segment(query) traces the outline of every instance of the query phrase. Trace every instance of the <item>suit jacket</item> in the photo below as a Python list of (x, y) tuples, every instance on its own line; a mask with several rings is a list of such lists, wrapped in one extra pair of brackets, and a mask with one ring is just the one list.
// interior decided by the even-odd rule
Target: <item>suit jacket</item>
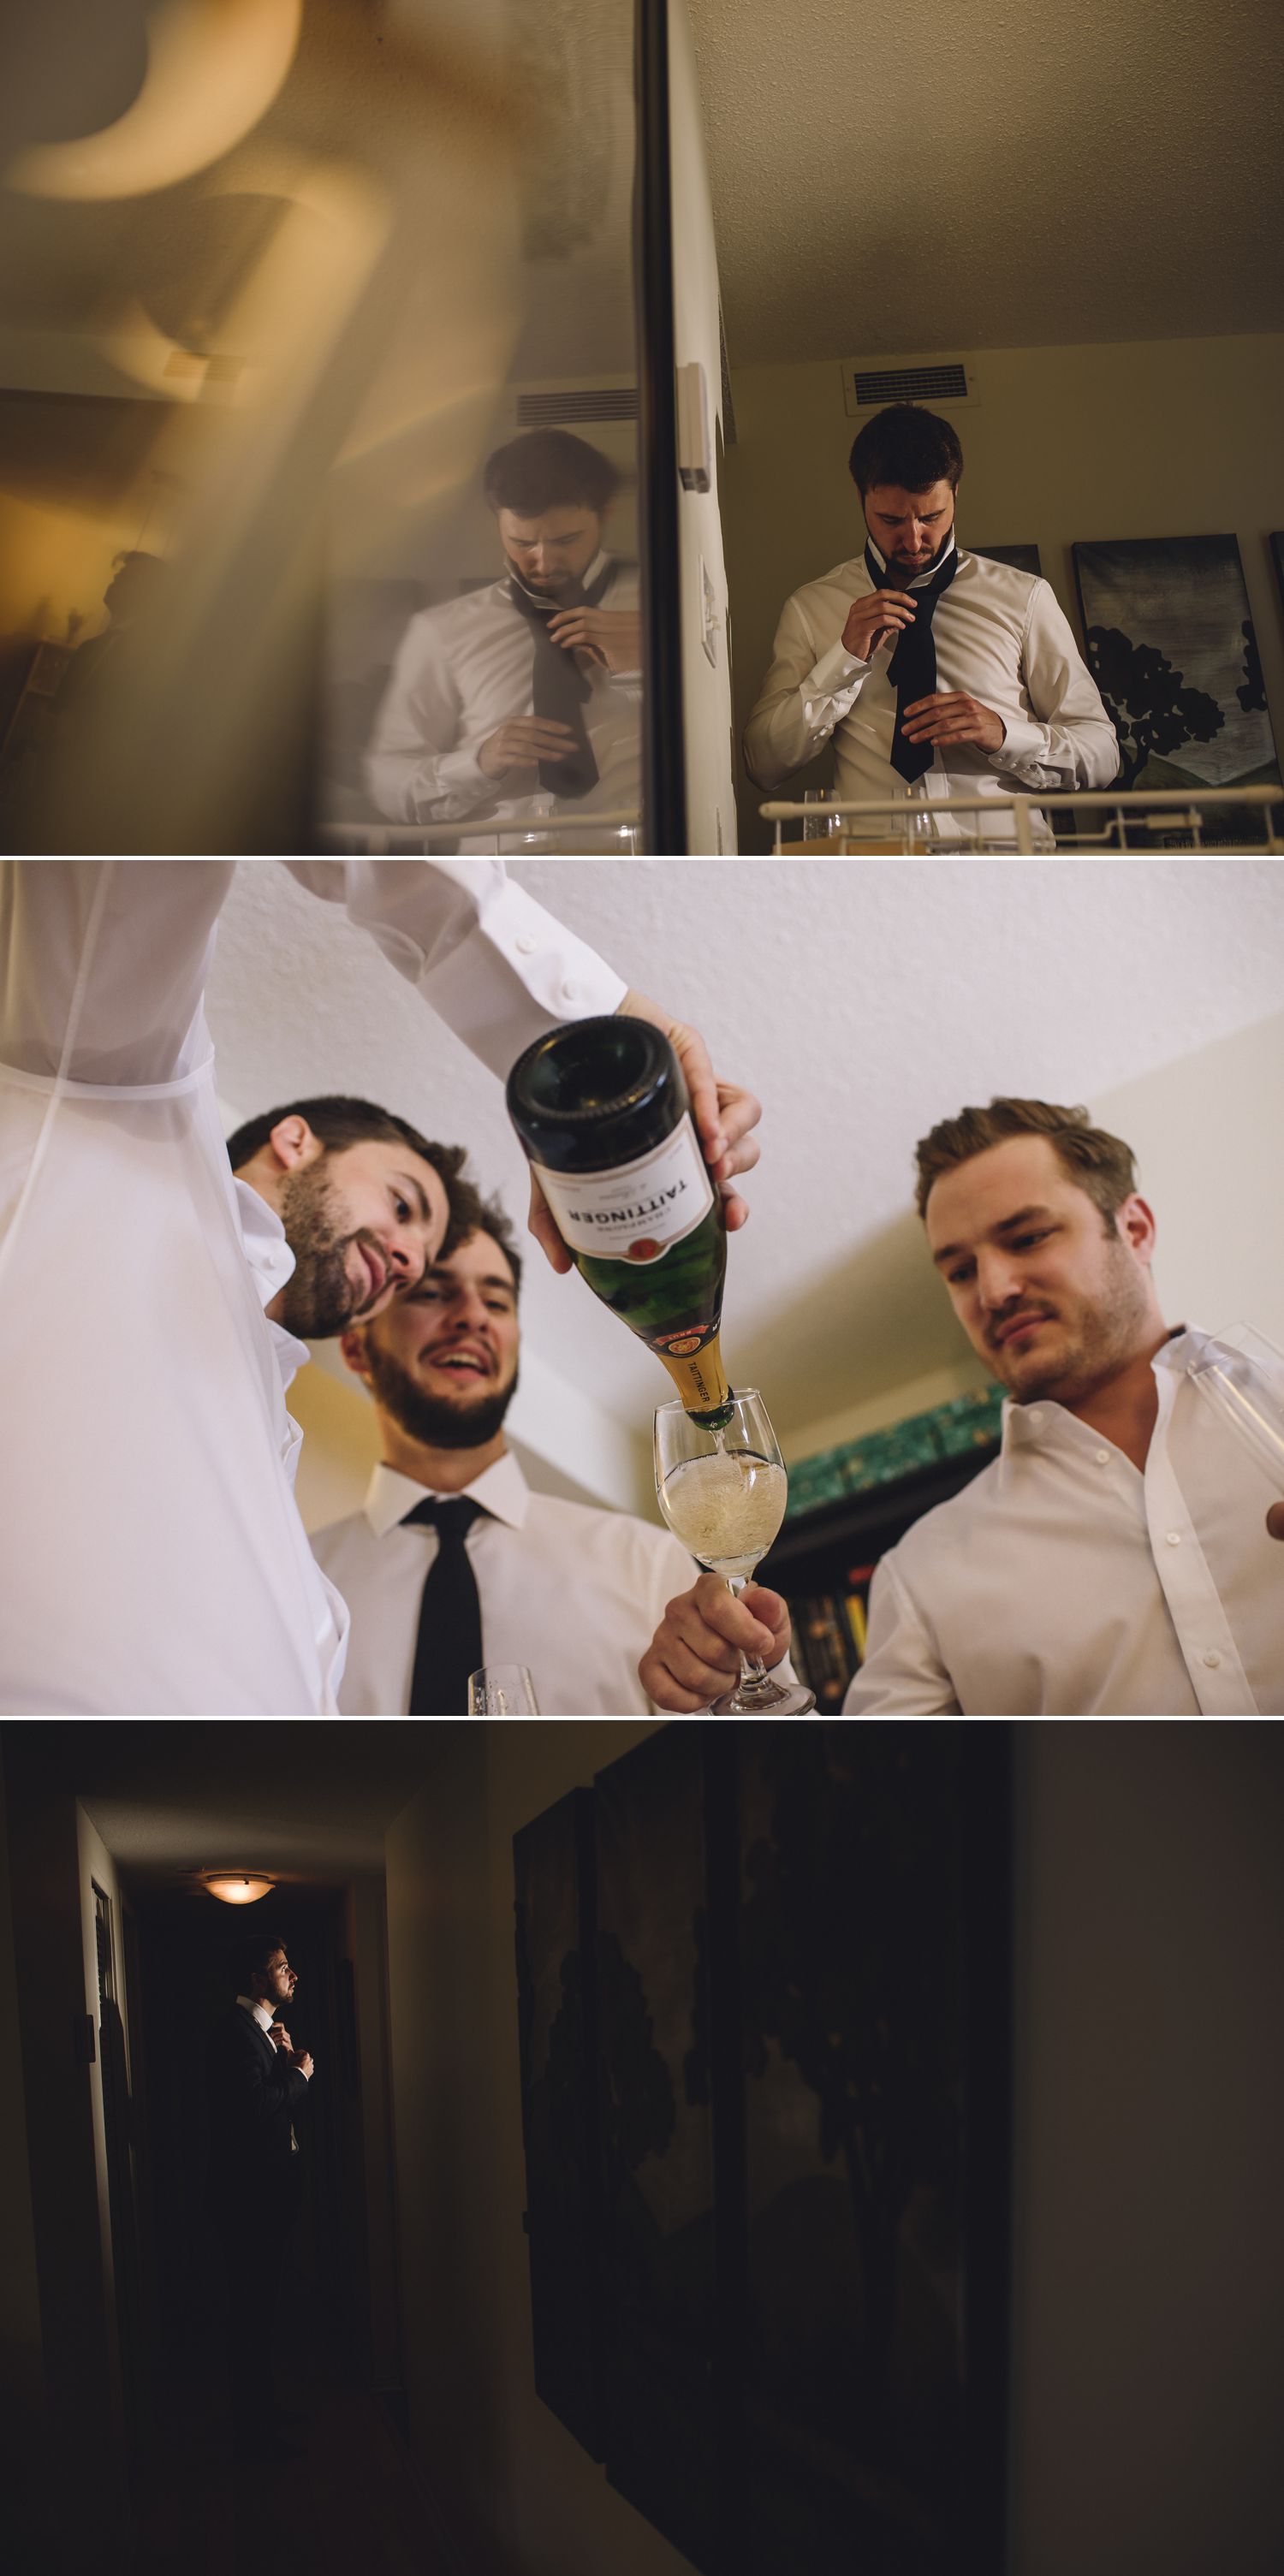
[(291, 2126), (297, 2119), (308, 2092), (308, 2079), (283, 2056), (245, 2009), (237, 2003), (216, 2026), (211, 2042), (208, 2091), (210, 2118), (210, 2189), (215, 2201), (240, 2204), (273, 2181), (287, 2186), (298, 2160), (291, 2146)]

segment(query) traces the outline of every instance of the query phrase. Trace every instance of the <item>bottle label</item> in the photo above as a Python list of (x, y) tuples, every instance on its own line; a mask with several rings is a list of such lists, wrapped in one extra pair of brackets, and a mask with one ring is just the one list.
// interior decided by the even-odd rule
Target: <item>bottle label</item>
[(584, 1175), (553, 1172), (536, 1163), (533, 1167), (566, 1245), (574, 1253), (643, 1266), (657, 1262), (702, 1222), (714, 1203), (713, 1187), (688, 1113), (661, 1144), (628, 1164)]

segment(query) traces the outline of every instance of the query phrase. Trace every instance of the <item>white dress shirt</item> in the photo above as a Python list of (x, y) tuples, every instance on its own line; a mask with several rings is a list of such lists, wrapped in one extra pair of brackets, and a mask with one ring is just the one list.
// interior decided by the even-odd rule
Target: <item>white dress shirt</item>
[[(478, 1585), (485, 1662), (529, 1666), (541, 1716), (640, 1715), (655, 1713), (638, 1677), (638, 1664), (671, 1598), (690, 1589), (700, 1571), (672, 1533), (625, 1514), (595, 1509), (531, 1491), (514, 1457), (506, 1453), (464, 1490), (488, 1515), (474, 1521), (464, 1540)], [(438, 1550), (437, 1532), (429, 1526), (400, 1526), (429, 1489), (382, 1463), (375, 1468), (362, 1511), (313, 1535), (318, 1561), (349, 1603), (353, 1632), (338, 1704), (346, 1715), (402, 1715), (408, 1708), (423, 1585)]]
[[(535, 637), (530, 620), (512, 603), (507, 578), (418, 614), (407, 627), (378, 713), (365, 765), (370, 792), (380, 812), (400, 824), (530, 818), (533, 800), (544, 795), (552, 815), (615, 810), (640, 811), (641, 671), (613, 673), (584, 653), (576, 657), (591, 692), (581, 712), (600, 776), (584, 797), (559, 799), (541, 788), (537, 764), (492, 778), (479, 766), (478, 751), (501, 724), (533, 714)], [(637, 610), (639, 595), (637, 566), (616, 564), (599, 606), (605, 611)], [(598, 578), (611, 559), (599, 553), (583, 578), (586, 586)]]
[[(343, 1604), (318, 1571), (292, 1497), (300, 1430), (286, 1411), (285, 1392), (308, 1351), (263, 1312), (294, 1269), (280, 1221), (257, 1193), (233, 1179), (224, 1143), (201, 995), (234, 862), (9, 862), (0, 871), (0, 1512), (7, 1558), (0, 1596), (0, 1710), (21, 1715), (333, 1715), (347, 1625)], [(400, 970), (496, 1073), (558, 1020), (616, 1008), (625, 988), (598, 958), (506, 879), (497, 861), (431, 862), (288, 862), (308, 890), (345, 904)]]
[(843, 1703), (848, 1714), (1229, 1716), (1284, 1713), (1284, 1547), (1264, 1530), (1271, 1490), (1238, 1441), (1207, 1408), (1183, 1372), (1210, 1338), (1192, 1329), (1167, 1341), (1152, 1362), (1160, 1405), (1143, 1475), (1113, 1443), (1055, 1402), (1005, 1403), (1001, 1455), (957, 1496), (923, 1516), (879, 1563), (871, 1591), (868, 1654)]
[[(773, 661), (745, 730), (745, 760), (752, 780), (773, 791), (835, 737), (837, 795), (843, 799), (878, 799), (919, 804), (918, 830), (925, 839), (958, 842), (982, 828), (989, 839), (1012, 830), (1011, 815), (942, 817), (931, 810), (945, 798), (968, 795), (1001, 801), (1010, 794), (1109, 786), (1118, 773), (1118, 744), (1098, 690), (1079, 653), (1069, 624), (1046, 580), (959, 549), (959, 571), (937, 601), (932, 623), (939, 691), (968, 693), (1002, 718), (1006, 738), (996, 752), (961, 743), (938, 746), (924, 776), (907, 783), (890, 764), (898, 694), (887, 676), (894, 640), (863, 661), (846, 652), (840, 640), (851, 605), (874, 588), (863, 554), (792, 594), (776, 629)], [(927, 585), (931, 571), (896, 586), (910, 591)], [(877, 818), (851, 827), (881, 838)]]

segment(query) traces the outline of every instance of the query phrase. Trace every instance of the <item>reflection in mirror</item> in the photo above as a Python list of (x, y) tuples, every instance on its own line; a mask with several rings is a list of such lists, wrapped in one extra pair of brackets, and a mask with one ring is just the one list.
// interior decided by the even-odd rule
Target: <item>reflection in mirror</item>
[(471, 399), (469, 466), (446, 487), (427, 477), (405, 428), (380, 443), (377, 475), (355, 470), (359, 438), (336, 475), (329, 518), (322, 732), (323, 812), (328, 846), (557, 852), (640, 847), (642, 655), (635, 505), (637, 474), (631, 211), (634, 135), (631, 13), (603, 0), (504, 0), (489, 13), (518, 103), (514, 341), (503, 381)]
[(634, 147), (630, 9), (584, 0), (257, 0), (166, 15), (145, 0), (114, 0), (89, 20), (71, 72), (54, 11), (34, 19), (0, 139), (0, 777), (6, 847), (76, 851), (221, 850), (632, 846), (638, 814), (641, 693), (634, 510), (636, 401), (630, 227)]

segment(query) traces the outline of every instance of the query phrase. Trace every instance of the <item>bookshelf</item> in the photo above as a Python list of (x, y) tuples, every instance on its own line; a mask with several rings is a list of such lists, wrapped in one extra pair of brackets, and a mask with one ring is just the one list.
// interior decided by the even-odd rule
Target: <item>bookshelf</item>
[(999, 1440), (990, 1436), (953, 1455), (936, 1457), (866, 1490), (850, 1491), (788, 1520), (753, 1578), (782, 1594), (790, 1604), (795, 1668), (816, 1694), (818, 1713), (836, 1713), (863, 1654), (865, 1613), (870, 1581), (876, 1562), (926, 1512), (957, 1494), (999, 1454)]

